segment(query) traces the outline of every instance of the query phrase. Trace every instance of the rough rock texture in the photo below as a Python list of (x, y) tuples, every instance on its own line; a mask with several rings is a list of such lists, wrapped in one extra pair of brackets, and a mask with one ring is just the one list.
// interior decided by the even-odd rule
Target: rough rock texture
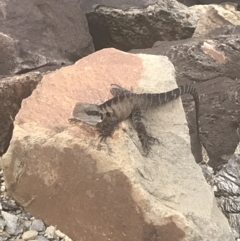
[(240, 236), (240, 216), (239, 212), (240, 208), (240, 188), (239, 190), (240, 182), (240, 143), (236, 149), (234, 155), (232, 156), (227, 164), (223, 166), (221, 170), (214, 175), (214, 173), (211, 167), (207, 165), (201, 165), (204, 175), (208, 183), (213, 187), (217, 201), (218, 205), (227, 218), (231, 227), (236, 240), (239, 240)]
[(1, 79), (0, 84), (0, 112), (1, 116), (0, 121), (0, 157), (7, 150), (12, 135), (13, 125), (13, 121), (21, 106), (22, 99), (27, 98), (31, 94), (33, 90), (42, 79), (42, 74), (39, 72), (31, 72), (31, 73), (9, 77)]
[(0, 52), (1, 56), (0, 61), (0, 75), (6, 75), (11, 72), (14, 71), (15, 67), (15, 61), (17, 53), (17, 51), (15, 47), (15, 43), (14, 39), (7, 35), (0, 32)]
[(187, 6), (192, 6), (198, 4), (199, 4), (199, 0), (176, 0), (179, 2)]
[(205, 181), (200, 168), (195, 162), (191, 152), (187, 124), (180, 100), (174, 101), (154, 111), (149, 111), (146, 120), (148, 131), (158, 137), (162, 144), (153, 146), (149, 159), (141, 155), (141, 146), (135, 132), (128, 121), (121, 123), (119, 127), (107, 142), (100, 144), (95, 129), (85, 124), (70, 125), (68, 121), (76, 101), (95, 102), (99, 103), (110, 97), (109, 88), (111, 83), (119, 84), (127, 88), (132, 87), (135, 92), (148, 91), (152, 92), (169, 90), (176, 87), (173, 67), (166, 57), (143, 55), (133, 55), (120, 52), (113, 49), (106, 49), (91, 55), (79, 61), (72, 66), (66, 67), (46, 75), (30, 97), (23, 101), (21, 110), (17, 116), (11, 146), (3, 157), (4, 174), (8, 193), (30, 212), (46, 222), (58, 227), (73, 239), (90, 241), (94, 240), (139, 241), (151, 240), (178, 241), (197, 241), (233, 240), (227, 221), (217, 207), (210, 187)]
[(50, 0), (24, 0), (20, 1), (16, 0), (11, 1), (3, 0), (0, 3), (0, 44), (0, 53), (1, 57), (0, 64), (0, 75), (21, 73), (44, 66), (58, 66), (64, 64), (68, 64), (77, 60), (85, 56), (94, 51), (92, 40), (88, 30), (87, 22), (84, 14), (80, 8), (80, 0), (48, 1)]
[[(238, 34), (229, 36), (219, 36), (203, 39), (192, 39), (168, 42), (157, 42), (151, 49), (139, 50), (133, 50), (130, 52), (163, 55), (167, 55), (176, 68), (177, 84), (197, 82), (195, 86), (198, 90), (200, 94), (200, 124), (202, 132), (201, 137), (210, 159), (210, 165), (216, 169), (220, 169), (222, 163), (226, 163), (234, 152), (239, 140), (237, 136), (236, 130), (239, 124), (240, 111), (239, 107), (240, 103), (240, 73), (239, 69), (240, 53), (240, 36)], [(192, 103), (189, 102), (190, 97), (185, 102), (190, 124), (190, 130), (194, 130), (194, 115), (192, 115)]]
[(210, 38), (215, 37), (221, 35), (240, 35), (240, 25), (224, 25), (226, 26), (216, 28), (212, 30), (203, 37), (207, 38)]
[(235, 10), (237, 8), (236, 4), (226, 3), (227, 4), (219, 5), (196, 5), (190, 8), (191, 11), (193, 11), (192, 14), (198, 14), (200, 17), (199, 22), (198, 20), (197, 26), (192, 37), (197, 37), (202, 36), (217, 28), (222, 27), (228, 25), (239, 25), (240, 23), (240, 11)]
[[(239, 214), (240, 208), (240, 189), (239, 191), (240, 179), (239, 171), (240, 165), (240, 145), (238, 145), (234, 154), (229, 161), (215, 176), (212, 181), (212, 185), (215, 186), (215, 195), (216, 193), (218, 203), (221, 208), (222, 212), (225, 214), (229, 221), (229, 223), (232, 228), (235, 238), (240, 238), (240, 224), (239, 220), (240, 216)], [(228, 177), (231, 176), (231, 178)]]
[(239, 0), (199, 0), (200, 3), (205, 4), (220, 4), (226, 2), (239, 3)]
[(239, 4), (239, 0), (178, 0), (178, 2), (180, 2), (185, 5), (188, 6), (190, 6), (202, 4), (223, 4), (221, 3), (225, 4), (226, 2), (231, 3)]
[(187, 7), (174, 0), (154, 1), (133, 0), (129, 1), (124, 0), (118, 1), (110, 1), (94, 0), (96, 1), (83, 0), (81, 7), (86, 13), (90, 32), (93, 38), (94, 45), (96, 50), (108, 47), (114, 47), (123, 50), (129, 50), (133, 48), (147, 48), (152, 46), (155, 41), (162, 40), (170, 40), (183, 39), (191, 37), (195, 29), (197, 23), (198, 17), (195, 17)]

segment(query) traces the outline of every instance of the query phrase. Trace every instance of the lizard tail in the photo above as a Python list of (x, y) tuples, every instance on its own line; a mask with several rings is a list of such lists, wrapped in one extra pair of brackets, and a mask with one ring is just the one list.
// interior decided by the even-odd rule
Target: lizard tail
[(152, 100), (150, 94), (148, 97), (148, 105), (150, 101), (150, 105), (155, 106), (161, 105), (162, 104), (167, 103), (185, 94), (191, 94), (195, 102), (196, 123), (197, 132), (197, 136), (200, 143), (199, 118), (199, 98), (197, 90), (192, 86), (187, 84), (185, 85), (179, 86), (179, 87), (170, 91), (164, 93), (156, 94), (152, 94)]
[(185, 85), (179, 86), (180, 94), (180, 96), (184, 94), (188, 94), (192, 95), (193, 98), (195, 102), (195, 109), (196, 121), (197, 135), (199, 142), (200, 142), (199, 119), (199, 106), (200, 106), (198, 93), (196, 89), (192, 86), (187, 84)]

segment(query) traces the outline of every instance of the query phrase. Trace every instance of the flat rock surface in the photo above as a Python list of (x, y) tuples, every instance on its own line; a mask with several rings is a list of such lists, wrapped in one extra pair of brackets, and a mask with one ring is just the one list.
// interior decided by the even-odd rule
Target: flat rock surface
[(127, 54), (113, 49), (105, 49), (87, 57), (70, 66), (45, 75), (31, 96), (23, 101), (21, 110), (16, 118), (12, 141), (7, 153), (3, 157), (4, 176), (8, 193), (32, 214), (40, 218), (46, 223), (56, 226), (74, 240), (100, 241), (111, 240), (137, 241), (141, 240), (188, 241), (200, 240), (207, 241), (228, 241), (233, 240), (227, 221), (216, 205), (213, 193), (204, 178), (200, 168), (195, 162), (191, 152), (188, 127), (180, 100), (175, 100), (154, 111), (150, 111), (144, 116), (148, 131), (160, 140), (161, 144), (154, 145), (148, 158), (142, 156), (140, 143), (129, 121), (122, 122), (106, 143), (100, 143), (95, 129), (83, 123), (74, 125), (67, 123), (76, 101), (100, 103), (110, 97), (109, 90), (111, 83), (119, 84), (128, 89), (132, 88), (134, 92), (162, 92), (176, 88), (174, 68), (167, 58), (159, 56)]

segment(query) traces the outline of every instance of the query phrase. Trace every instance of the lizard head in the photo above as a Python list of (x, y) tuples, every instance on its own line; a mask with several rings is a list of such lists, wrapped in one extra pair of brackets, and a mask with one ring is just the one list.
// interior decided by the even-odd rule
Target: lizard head
[(71, 118), (72, 120), (81, 121), (90, 125), (95, 125), (102, 121), (102, 115), (99, 110), (98, 105), (94, 104), (85, 103), (78, 102), (75, 106), (73, 112), (73, 118)]

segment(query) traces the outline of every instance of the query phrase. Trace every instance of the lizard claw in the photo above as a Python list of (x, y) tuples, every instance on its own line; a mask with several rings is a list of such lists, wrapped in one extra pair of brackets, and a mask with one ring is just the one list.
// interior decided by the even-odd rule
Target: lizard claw
[(77, 124), (75, 123), (79, 122), (79, 120), (73, 117), (71, 118), (70, 118), (67, 120), (71, 123)]
[(106, 142), (107, 136), (105, 136), (102, 134), (99, 135), (100, 139), (100, 142)]
[(148, 134), (147, 134), (143, 136), (139, 136), (139, 138), (141, 142), (145, 155), (146, 157), (149, 153), (151, 149), (151, 146), (155, 144), (156, 143), (160, 144), (160, 142), (157, 138), (153, 137)]

